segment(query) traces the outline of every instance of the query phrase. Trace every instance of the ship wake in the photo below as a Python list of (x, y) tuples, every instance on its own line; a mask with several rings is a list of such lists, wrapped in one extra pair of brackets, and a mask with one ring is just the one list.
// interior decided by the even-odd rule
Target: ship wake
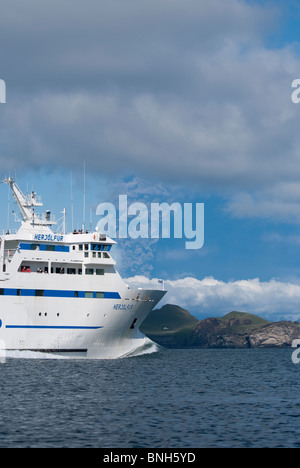
[[(5, 358), (12, 359), (24, 359), (55, 360), (59, 359), (62, 360), (78, 359), (83, 360), (88, 360), (97, 359), (101, 360), (101, 358), (97, 358), (94, 354), (92, 358), (87, 356), (61, 354), (53, 352), (43, 352), (27, 350), (6, 350), (5, 354)], [(118, 359), (128, 358), (132, 357), (136, 357), (156, 353), (160, 351), (161, 347), (147, 337), (142, 345), (119, 357)]]

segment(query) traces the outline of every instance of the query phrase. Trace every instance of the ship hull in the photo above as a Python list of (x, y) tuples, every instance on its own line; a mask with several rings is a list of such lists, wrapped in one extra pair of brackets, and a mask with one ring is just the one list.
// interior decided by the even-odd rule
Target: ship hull
[(128, 290), (118, 300), (113, 297), (108, 299), (57, 297), (24, 297), (4, 295), (0, 297), (0, 339), (3, 347), (7, 350), (28, 350), (33, 351), (59, 353), (72, 356), (83, 356), (94, 359), (116, 359), (130, 354), (147, 344), (148, 340), (140, 331), (139, 327), (151, 311), (164, 295), (164, 291), (148, 290)]

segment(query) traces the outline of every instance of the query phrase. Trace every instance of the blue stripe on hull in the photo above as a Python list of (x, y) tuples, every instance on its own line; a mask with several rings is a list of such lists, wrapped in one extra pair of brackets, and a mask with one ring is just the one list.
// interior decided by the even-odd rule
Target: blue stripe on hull
[(96, 327), (88, 326), (44, 326), (24, 325), (6, 325), (5, 329), (6, 328), (13, 329), (87, 329), (85, 330), (91, 329), (89, 330), (94, 329), (94, 330), (103, 328), (103, 326), (94, 326)]
[[(26, 289), (6, 288), (0, 290), (0, 296), (7, 296), (40, 297), (48, 297), (71, 298), (83, 298), (115, 299), (120, 299), (121, 297), (118, 292), (101, 292), (89, 291), (55, 290)], [(92, 294), (92, 296), (86, 296), (86, 292), (88, 294)]]

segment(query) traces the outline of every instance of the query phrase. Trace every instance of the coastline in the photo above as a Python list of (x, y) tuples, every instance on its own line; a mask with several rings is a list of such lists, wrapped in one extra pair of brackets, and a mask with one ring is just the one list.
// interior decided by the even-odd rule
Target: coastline
[[(168, 348), (203, 348), (210, 349), (265, 348), (291, 348), (293, 340), (300, 339), (300, 324), (296, 322), (284, 321), (270, 322), (256, 315), (235, 311), (228, 314), (223, 317), (211, 317), (201, 320), (196, 319), (187, 311), (178, 306), (168, 304), (159, 309), (155, 309), (143, 323), (140, 330), (150, 339), (161, 346)], [(172, 312), (174, 316), (172, 319)]]

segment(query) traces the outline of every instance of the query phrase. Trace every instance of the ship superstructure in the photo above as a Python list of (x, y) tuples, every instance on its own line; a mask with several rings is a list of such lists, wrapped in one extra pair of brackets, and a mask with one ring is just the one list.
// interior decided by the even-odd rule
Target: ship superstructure
[(3, 234), (0, 238), (0, 337), (7, 350), (29, 350), (80, 355), (92, 358), (115, 358), (127, 355), (146, 343), (146, 338), (139, 330), (140, 325), (166, 292), (158, 290), (129, 289), (116, 270), (116, 263), (111, 255), (111, 250), (116, 242), (98, 231), (90, 232), (55, 233), (51, 228), (54, 224), (48, 211), (43, 217), (35, 212), (43, 204), (33, 191), (28, 197), (23, 194), (13, 179), (9, 178), (4, 180), (10, 187), (21, 212), (21, 226), (17, 232)]

